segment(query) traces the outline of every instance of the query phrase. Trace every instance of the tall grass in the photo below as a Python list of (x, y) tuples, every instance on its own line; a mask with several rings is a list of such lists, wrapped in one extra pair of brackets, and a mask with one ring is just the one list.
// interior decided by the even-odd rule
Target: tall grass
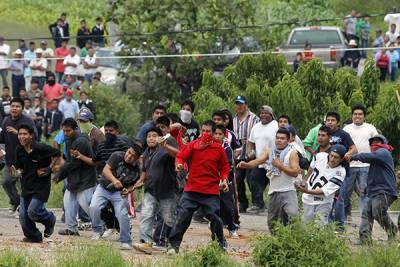
[(0, 251), (0, 267), (36, 267), (40, 266), (38, 262), (30, 255), (26, 253), (12, 249), (8, 248), (3, 251)]
[(390, 267), (400, 267), (400, 260), (399, 245), (393, 244), (389, 246), (380, 245), (376, 245), (368, 248), (363, 247), (357, 252), (352, 254), (347, 263), (346, 266), (351, 267), (357, 267), (359, 266), (368, 267), (385, 266)]

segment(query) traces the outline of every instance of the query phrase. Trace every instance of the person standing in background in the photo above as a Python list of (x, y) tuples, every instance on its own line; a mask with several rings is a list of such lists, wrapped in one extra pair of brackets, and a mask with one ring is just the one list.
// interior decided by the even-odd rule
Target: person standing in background
[(8, 86), (7, 78), (8, 74), (8, 67), (9, 63), (7, 60), (8, 56), (10, 52), (10, 46), (4, 43), (4, 37), (0, 36), (0, 75), (2, 79), (3, 86)]
[(43, 56), (43, 52), (41, 48), (37, 48), (35, 51), (36, 55), (36, 58), (30, 61), (29, 67), (32, 69), (32, 79), (38, 81), (39, 90), (43, 90), (43, 87), (46, 81), (46, 77), (47, 61), (46, 59), (41, 56)]
[(24, 69), (24, 63), (22, 59), (23, 55), (22, 51), (18, 48), (14, 53), (15, 60), (10, 61), (9, 65), (8, 70), (10, 70), (12, 74), (12, 92), (13, 97), (18, 97), (20, 88), (25, 88)]
[(95, 46), (104, 47), (105, 45), (105, 37), (104, 39), (105, 30), (102, 18), (98, 17), (97, 19), (96, 17), (96, 24), (92, 29), (92, 37), (93, 45)]
[(77, 32), (77, 38), (76, 42), (77, 46), (81, 49), (84, 48), (85, 44), (91, 39), (90, 34), (91, 34), (89, 29), (87, 27), (86, 22), (84, 19), (80, 21), (80, 27)]
[(40, 45), (43, 52), (42, 57), (46, 59), (47, 59), (47, 64), (46, 75), (53, 70), (53, 66), (51, 58), (54, 58), (54, 53), (53, 49), (48, 47), (47, 42), (48, 41), (42, 40)]
[(69, 50), (67, 47), (68, 42), (65, 40), (63, 40), (60, 47), (56, 48), (55, 53), (55, 57), (57, 58), (61, 58), (56, 60), (55, 73), (56, 71), (58, 83), (60, 83), (62, 82), (64, 78), (63, 79), (65, 68), (64, 64), (63, 66), (64, 58), (70, 54)]
[(25, 83), (25, 88), (28, 90), (30, 90), (30, 86), (32, 77), (32, 70), (29, 65), (30, 65), (31, 60), (35, 59), (36, 58), (35, 47), (35, 42), (31, 41), (29, 44), (29, 49), (24, 53), (25, 65), (24, 73)]
[[(359, 43), (361, 48), (368, 48), (369, 44), (370, 32), (371, 27), (369, 21), (369, 16), (367, 13), (365, 16), (364, 14), (364, 18), (360, 31), (360, 41)], [(361, 50), (361, 56), (362, 58), (366, 58), (367, 56), (367, 51), (365, 50)]]
[(356, 38), (356, 22), (357, 24), (356, 11), (354, 10), (352, 10), (350, 15), (346, 16), (345, 20), (344, 21), (344, 30), (346, 34), (346, 37), (348, 41)]

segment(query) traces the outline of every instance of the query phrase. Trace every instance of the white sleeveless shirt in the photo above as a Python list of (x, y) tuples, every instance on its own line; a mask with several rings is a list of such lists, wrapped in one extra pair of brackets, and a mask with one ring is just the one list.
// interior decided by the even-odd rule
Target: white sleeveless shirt
[[(294, 181), (296, 180), (296, 176), (294, 177), (288, 175), (284, 172), (280, 170), (280, 175), (270, 177), (270, 183), (268, 195), (276, 192), (280, 192), (295, 191)], [(291, 148), (285, 157), (284, 160), (283, 164), (288, 167), (290, 166), (290, 156), (293, 150), (293, 148)]]

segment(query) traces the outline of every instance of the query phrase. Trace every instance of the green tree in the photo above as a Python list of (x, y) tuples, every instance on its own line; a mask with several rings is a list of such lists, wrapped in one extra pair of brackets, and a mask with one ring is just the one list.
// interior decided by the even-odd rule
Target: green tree
[(365, 64), (364, 70), (361, 76), (360, 82), (362, 91), (363, 91), (365, 98), (365, 103), (367, 107), (372, 108), (375, 104), (377, 100), (379, 91), (380, 83), (379, 78), (380, 74), (379, 69), (376, 68), (374, 60), (368, 58)]
[(360, 89), (360, 83), (358, 78), (356, 75), (355, 71), (349, 68), (340, 68), (335, 72), (334, 76), (334, 80), (332, 84), (335, 91), (337, 92), (341, 92), (342, 98), (343, 96), (343, 101), (347, 104), (349, 104), (350, 99), (352, 96), (354, 91)]
[(351, 108), (347, 105), (343, 99), (341, 92), (337, 92), (334, 97), (326, 97), (324, 103), (325, 109), (327, 112), (330, 111), (335, 111), (339, 113), (341, 118), (341, 122), (342, 122), (348, 119), (351, 119)]

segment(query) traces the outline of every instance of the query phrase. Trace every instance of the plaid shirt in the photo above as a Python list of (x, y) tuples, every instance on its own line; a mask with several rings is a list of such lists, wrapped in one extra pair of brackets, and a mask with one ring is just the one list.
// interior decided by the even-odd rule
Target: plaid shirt
[(234, 132), (238, 138), (241, 142), (242, 146), (241, 153), (238, 159), (239, 160), (243, 160), (246, 158), (247, 142), (249, 136), (254, 125), (259, 122), (259, 117), (250, 111), (248, 111), (247, 118), (242, 121), (240, 121), (240, 119), (237, 114), (233, 119), (233, 128)]

